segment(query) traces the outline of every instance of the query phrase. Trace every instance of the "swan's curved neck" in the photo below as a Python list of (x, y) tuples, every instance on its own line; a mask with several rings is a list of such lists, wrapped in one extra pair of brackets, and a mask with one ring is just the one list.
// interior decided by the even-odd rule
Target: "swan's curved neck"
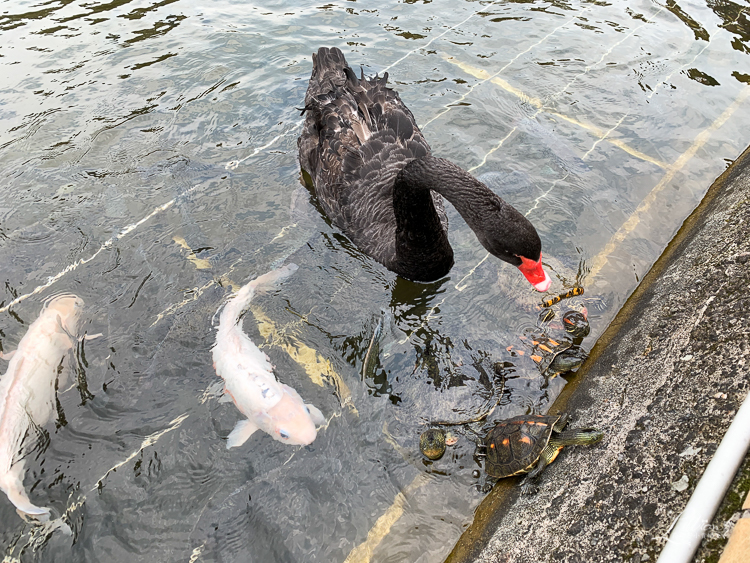
[(486, 186), (460, 167), (445, 159), (431, 156), (426, 156), (414, 160), (401, 170), (396, 180), (396, 188), (394, 192), (394, 206), (397, 192), (427, 193), (431, 190), (435, 190), (448, 200), (459, 212), (473, 230), (482, 227), (480, 218), (483, 212), (487, 213), (485, 202), (495, 196)]
[[(434, 190), (443, 196), (454, 206), (477, 236), (481, 244), (493, 255), (518, 267), (521, 263), (519, 256), (538, 260), (541, 253), (541, 242), (535, 229), (525, 217), (470, 174), (449, 161), (431, 156), (426, 156), (409, 162), (399, 173), (394, 184), (394, 206), (398, 231), (414, 234), (417, 228), (424, 228), (430, 233), (434, 233), (439, 222), (429, 191)], [(445, 231), (442, 227), (438, 230), (449, 247)], [(411, 241), (403, 236), (402, 244), (407, 244)], [(397, 252), (399, 244), (397, 233)]]
[(453, 265), (453, 251), (448, 240), (447, 233), (436, 208), (429, 187), (430, 178), (423, 177), (429, 167), (421, 165), (422, 161), (433, 157), (424, 157), (411, 162), (397, 174), (393, 192), (393, 203), (396, 222), (396, 261), (399, 266), (397, 273), (415, 281), (433, 281), (447, 274)]

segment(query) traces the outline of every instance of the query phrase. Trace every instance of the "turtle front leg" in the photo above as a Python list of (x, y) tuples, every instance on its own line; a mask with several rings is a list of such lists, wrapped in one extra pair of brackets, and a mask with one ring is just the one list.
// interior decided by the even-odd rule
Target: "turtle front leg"
[(537, 477), (544, 469), (548, 465), (556, 458), (562, 448), (560, 445), (549, 443), (542, 451), (536, 465), (533, 470), (529, 472), (520, 485), (522, 494), (527, 495), (538, 493), (538, 486), (536, 486), (534, 482)]
[[(489, 493), (498, 479), (489, 475), (485, 472), (482, 478), (476, 486), (478, 491), (484, 493)], [(486, 463), (486, 445), (482, 443), (476, 444), (475, 457), (482, 460)]]

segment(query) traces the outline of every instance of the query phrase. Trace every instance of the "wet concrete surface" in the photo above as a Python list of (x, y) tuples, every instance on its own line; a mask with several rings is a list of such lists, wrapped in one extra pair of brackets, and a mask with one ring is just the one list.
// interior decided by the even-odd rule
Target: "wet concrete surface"
[[(567, 448), (542, 475), (537, 496), (520, 496), (517, 477), (500, 481), (478, 509), (473, 526), (463, 535), (446, 562), (515, 563), (549, 561), (583, 562), (618, 561), (637, 563), (656, 560), (674, 522), (680, 514), (749, 389), (748, 366), (750, 323), (750, 148), (718, 179), (596, 345), (590, 357), (549, 411), (570, 413), (572, 426), (603, 428), (606, 438), (594, 447)], [(732, 510), (723, 510), (707, 528), (709, 538), (720, 539), (731, 531)], [(704, 542), (697, 560), (717, 560), (724, 541)]]

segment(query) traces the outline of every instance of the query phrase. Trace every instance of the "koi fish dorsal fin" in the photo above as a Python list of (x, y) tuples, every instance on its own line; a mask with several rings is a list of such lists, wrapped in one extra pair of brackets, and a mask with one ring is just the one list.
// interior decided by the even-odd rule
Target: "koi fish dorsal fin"
[(228, 436), (226, 448), (228, 449), (239, 446), (245, 443), (247, 440), (259, 427), (249, 420), (245, 419), (238, 422)]

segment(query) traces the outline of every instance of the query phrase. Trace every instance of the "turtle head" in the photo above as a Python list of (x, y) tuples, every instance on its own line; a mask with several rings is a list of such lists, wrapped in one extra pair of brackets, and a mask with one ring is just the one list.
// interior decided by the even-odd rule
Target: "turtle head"
[(601, 441), (604, 436), (604, 432), (596, 429), (582, 429), (577, 431), (580, 440), (580, 444), (585, 445), (592, 445), (597, 443)]

